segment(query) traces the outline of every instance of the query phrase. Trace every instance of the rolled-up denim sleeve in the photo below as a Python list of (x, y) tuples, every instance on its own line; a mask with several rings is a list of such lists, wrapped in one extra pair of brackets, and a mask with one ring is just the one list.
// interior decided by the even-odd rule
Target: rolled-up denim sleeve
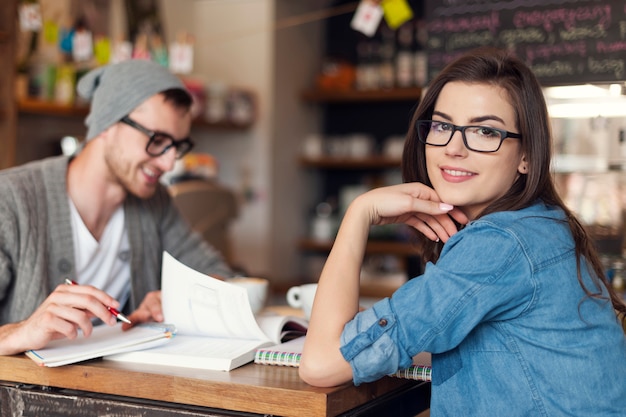
[(341, 352), (344, 358), (350, 363), (353, 373), (353, 381), (355, 385), (365, 382), (373, 381), (390, 374), (400, 369), (410, 367), (413, 358), (398, 344), (397, 331), (398, 333), (397, 318), (393, 310), (389, 299), (384, 299), (376, 303), (373, 307), (359, 313), (349, 322), (345, 326), (341, 336)]

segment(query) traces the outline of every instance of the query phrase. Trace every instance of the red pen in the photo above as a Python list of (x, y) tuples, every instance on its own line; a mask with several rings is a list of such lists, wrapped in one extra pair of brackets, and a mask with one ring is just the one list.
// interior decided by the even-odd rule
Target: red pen
[[(106, 306), (106, 307), (109, 311), (113, 315), (118, 319), (128, 324), (132, 324), (132, 322), (125, 316), (114, 308), (110, 307), (111, 306)], [(72, 280), (66, 278), (64, 282), (68, 285), (79, 285), (78, 283)]]

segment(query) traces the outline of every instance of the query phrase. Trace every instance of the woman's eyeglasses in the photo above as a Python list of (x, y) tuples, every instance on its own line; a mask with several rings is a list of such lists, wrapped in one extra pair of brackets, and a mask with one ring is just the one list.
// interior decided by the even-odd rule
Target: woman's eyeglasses
[(503, 141), (508, 138), (521, 139), (522, 135), (500, 129), (483, 126), (459, 126), (445, 122), (429, 120), (417, 120), (416, 125), (418, 139), (425, 144), (435, 146), (446, 146), (450, 141), (456, 131), (461, 131), (463, 142), (467, 149), (477, 152), (481, 152), (485, 153), (498, 151)]
[(149, 140), (145, 150), (150, 156), (157, 157), (167, 152), (170, 148), (174, 147), (176, 151), (176, 158), (180, 159), (192, 149), (194, 145), (193, 141), (189, 137), (179, 140), (174, 139), (171, 135), (161, 132), (156, 132), (148, 129), (126, 116), (119, 121), (134, 128), (145, 134), (149, 137)]

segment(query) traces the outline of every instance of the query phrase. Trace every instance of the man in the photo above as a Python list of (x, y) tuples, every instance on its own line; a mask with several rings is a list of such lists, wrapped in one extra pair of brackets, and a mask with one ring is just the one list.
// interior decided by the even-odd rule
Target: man
[[(0, 172), (0, 324), (0, 354), (6, 355), (44, 347), (49, 341), (63, 337), (76, 338), (79, 328), (86, 336), (92, 333), (92, 319), (97, 318), (110, 325), (116, 321), (107, 306), (133, 313), (129, 317), (133, 323), (163, 320), (160, 298), (160, 286), (162, 254), (165, 250), (190, 267), (215, 276), (230, 276), (231, 272), (221, 256), (188, 227), (174, 207), (165, 188), (159, 182), (160, 176), (173, 168), (175, 160), (190, 150), (191, 99), (180, 80), (160, 65), (145, 60), (131, 60), (93, 70), (79, 80), (78, 94), (92, 103), (86, 122), (88, 129), (84, 148), (75, 157), (53, 157)], [(74, 281), (80, 285), (64, 285), (65, 280)]]

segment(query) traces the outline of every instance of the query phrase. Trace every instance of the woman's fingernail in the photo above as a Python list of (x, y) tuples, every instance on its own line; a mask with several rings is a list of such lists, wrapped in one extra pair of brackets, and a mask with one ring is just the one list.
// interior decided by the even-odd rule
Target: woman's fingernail
[(445, 211), (449, 211), (453, 209), (453, 206), (449, 204), (444, 203), (440, 203), (439, 206), (440, 209)]

